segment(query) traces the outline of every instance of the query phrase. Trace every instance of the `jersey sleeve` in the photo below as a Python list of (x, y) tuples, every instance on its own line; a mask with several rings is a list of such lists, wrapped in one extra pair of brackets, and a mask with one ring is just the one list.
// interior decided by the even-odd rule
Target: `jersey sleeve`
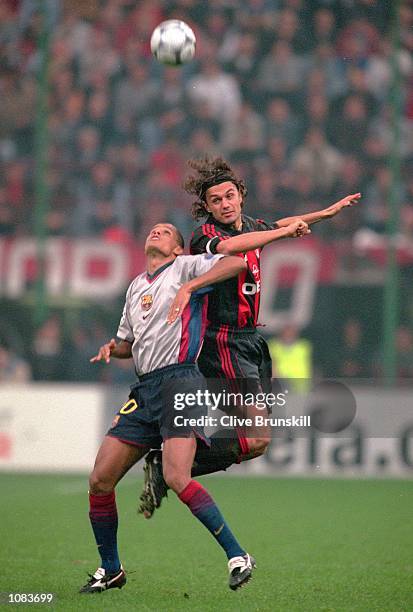
[(191, 237), (190, 246), (190, 251), (191, 255), (206, 253), (210, 255), (213, 255), (217, 253), (217, 246), (220, 241), (230, 238), (230, 235), (225, 233), (225, 230), (218, 230), (214, 224), (204, 224), (195, 229)]
[(254, 226), (252, 231), (264, 231), (276, 229), (279, 229), (277, 222), (269, 223), (261, 219), (254, 219)]
[(133, 329), (130, 323), (129, 314), (130, 299), (131, 289), (132, 285), (130, 285), (127, 291), (126, 296), (123, 312), (120, 320), (118, 329), (117, 333), (117, 337), (121, 339), (129, 342), (133, 342), (134, 338)]
[(181, 256), (180, 259), (182, 267), (182, 277), (183, 283), (198, 277), (207, 272), (224, 256), (219, 254), (215, 255), (211, 255), (204, 253), (197, 255)]

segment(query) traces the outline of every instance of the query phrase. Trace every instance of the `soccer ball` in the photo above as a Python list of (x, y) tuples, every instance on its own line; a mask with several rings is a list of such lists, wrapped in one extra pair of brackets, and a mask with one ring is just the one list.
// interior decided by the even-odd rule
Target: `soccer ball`
[(160, 23), (155, 29), (152, 34), (150, 44), (152, 53), (161, 63), (169, 65), (179, 65), (189, 62), (193, 57), (195, 53), (196, 39), (193, 31), (186, 23), (180, 20), (171, 19)]

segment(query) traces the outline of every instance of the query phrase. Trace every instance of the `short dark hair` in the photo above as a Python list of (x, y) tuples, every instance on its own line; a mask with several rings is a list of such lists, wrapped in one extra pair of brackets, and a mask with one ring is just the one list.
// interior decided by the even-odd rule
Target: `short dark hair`
[(223, 158), (219, 157), (211, 159), (207, 156), (197, 160), (192, 159), (187, 162), (189, 166), (196, 171), (196, 175), (191, 175), (186, 178), (183, 184), (184, 190), (189, 194), (197, 196), (197, 200), (192, 203), (191, 211), (194, 218), (197, 219), (208, 216), (208, 212), (205, 207), (206, 201), (206, 191), (213, 186), (228, 181), (234, 183), (242, 197), (245, 198), (247, 194), (247, 189), (243, 180), (238, 178), (228, 163)]

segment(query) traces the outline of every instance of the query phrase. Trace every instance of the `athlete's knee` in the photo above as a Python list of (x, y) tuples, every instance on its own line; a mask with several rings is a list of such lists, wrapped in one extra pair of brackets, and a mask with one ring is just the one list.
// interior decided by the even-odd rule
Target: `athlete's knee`
[(163, 466), (163, 473), (164, 479), (169, 488), (178, 494), (187, 486), (191, 479), (191, 475), (176, 466), (169, 465), (164, 463)]
[(94, 495), (105, 494), (110, 493), (114, 488), (115, 484), (112, 478), (94, 469), (90, 475), (89, 480), (89, 492)]

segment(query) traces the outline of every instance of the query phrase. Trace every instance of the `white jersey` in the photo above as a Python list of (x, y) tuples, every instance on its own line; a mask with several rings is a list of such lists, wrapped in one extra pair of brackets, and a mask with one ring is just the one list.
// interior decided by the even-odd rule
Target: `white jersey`
[(117, 334), (119, 338), (132, 343), (132, 351), (136, 372), (138, 376), (172, 364), (189, 363), (195, 362), (201, 349), (206, 326), (207, 298), (205, 289), (194, 293), (181, 316), (172, 325), (168, 325), (167, 318), (170, 306), (179, 288), (186, 282), (206, 272), (223, 256), (203, 254), (191, 256), (180, 255), (172, 262), (165, 264), (152, 275), (145, 273), (134, 278), (127, 291), (125, 304)]

